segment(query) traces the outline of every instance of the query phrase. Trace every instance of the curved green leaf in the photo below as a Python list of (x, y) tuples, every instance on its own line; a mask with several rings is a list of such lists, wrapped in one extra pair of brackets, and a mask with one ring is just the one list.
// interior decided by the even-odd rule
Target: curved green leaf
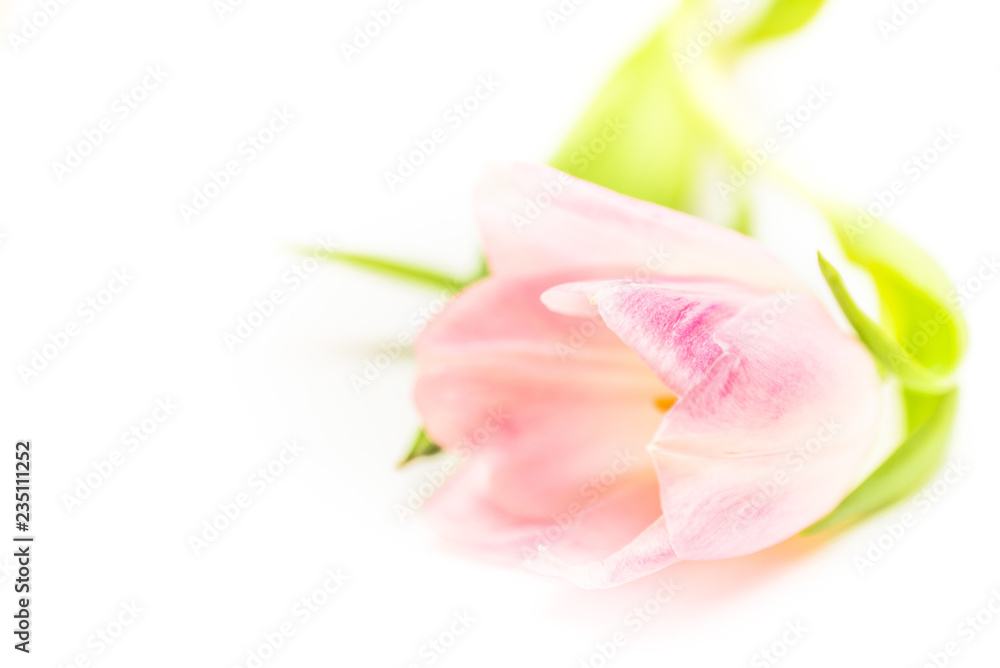
[(882, 324), (909, 355), (923, 366), (943, 375), (955, 372), (965, 351), (967, 337), (965, 323), (951, 282), (933, 259), (892, 227), (863, 213), (852, 212), (844, 208), (825, 207), (825, 213), (832, 224), (848, 259), (866, 269), (874, 280), (882, 305)]
[(907, 354), (905, 350), (857, 306), (847, 290), (839, 273), (819, 252), (818, 259), (822, 273), (826, 281), (843, 312), (861, 339), (879, 362), (897, 376), (905, 387), (915, 390), (934, 393), (949, 389), (953, 384), (948, 375), (940, 375), (927, 369)]
[[(906, 416), (906, 436), (899, 448), (828, 517), (806, 531), (815, 532), (857, 521), (917, 491), (933, 473), (943, 460), (953, 421), (957, 390), (947, 388), (964, 355), (967, 338), (966, 326), (950, 281), (932, 258), (894, 229), (864, 213), (824, 204), (820, 207), (832, 224), (848, 258), (865, 269), (874, 281), (881, 303), (882, 327), (878, 327), (860, 311), (843, 289), (837, 299), (861, 337), (877, 357), (884, 361), (887, 355), (892, 362), (887, 365), (908, 387), (902, 393)], [(823, 273), (832, 289), (840, 281), (828, 264)]]

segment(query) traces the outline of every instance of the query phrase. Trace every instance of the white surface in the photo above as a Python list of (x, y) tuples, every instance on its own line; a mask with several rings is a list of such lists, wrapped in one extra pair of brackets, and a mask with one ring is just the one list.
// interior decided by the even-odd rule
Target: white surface
[[(300, 260), (287, 247), (328, 235), (344, 247), (403, 257), (463, 273), (476, 264), (477, 236), (466, 211), (479, 168), (487, 159), (545, 160), (606, 75), (667, 8), (665, 2), (592, 0), (554, 32), (545, 22), (546, 1), (475, 3), (446, 0), (413, 1), (353, 63), (346, 64), (339, 46), (380, 2), (246, 2), (219, 21), (209, 0), (167, 3), (70, 2), (15, 55), (6, 36), (37, 8), (31, 2), (8, 3), (0, 59), (0, 187), (1, 439), (6, 454), (19, 437), (34, 443), (34, 643), (30, 658), (10, 649), (11, 576), (2, 570), (3, 665), (68, 665), (81, 653), (100, 666), (246, 666), (246, 653), (289, 618), (296, 632), (265, 666), (430, 666), (420, 648), (466, 610), (477, 620), (435, 666), (577, 666), (619, 631), (628, 639), (609, 666), (752, 666), (757, 651), (781, 640), (786, 624), (801, 621), (809, 630), (779, 663), (785, 666), (918, 666), (954, 638), (962, 651), (949, 665), (983, 667), (1000, 653), (1000, 617), (967, 644), (957, 627), (1000, 587), (995, 372), (999, 287), (988, 283), (967, 307), (972, 337), (952, 458), (971, 467), (874, 567), (860, 575), (853, 560), (907, 509), (899, 507), (823, 546), (799, 541), (728, 563), (681, 564), (663, 573), (684, 588), (641, 628), (627, 615), (657, 592), (656, 577), (610, 591), (587, 591), (469, 560), (442, 550), (414, 519), (401, 526), (393, 509), (429, 468), (396, 471), (392, 466), (418, 424), (410, 399), (413, 365), (400, 358), (359, 396), (348, 380), (437, 295), (328, 265), (295, 289), (282, 275)], [(764, 133), (816, 84), (827, 84), (836, 95), (780, 154), (785, 168), (847, 201), (866, 204), (943, 125), (957, 127), (962, 138), (891, 210), (888, 218), (933, 252), (955, 281), (965, 281), (997, 249), (998, 49), (995, 34), (1000, 7), (987, 1), (929, 2), (888, 42), (875, 25), (893, 9), (888, 1), (832, 0), (819, 21), (803, 35), (760, 53), (742, 74), (749, 107)], [(442, 124), (442, 115), (488, 74), (502, 86), (405, 185), (389, 194), (381, 175), (411, 143)], [(284, 104), (297, 117), (191, 225), (183, 224), (177, 208)], [(799, 203), (765, 194), (763, 231), (785, 257), (816, 279), (813, 252), (829, 240)], [(157, 64), (169, 75), (62, 184), (50, 164), (104, 117), (118, 118), (112, 103)], [(62, 498), (167, 396), (180, 407), (76, 512), (68, 513)], [(81, 334), (26, 387), (15, 369), (71, 319), (84, 325)], [(275, 288), (288, 299), (236, 354), (228, 353), (222, 336)], [(244, 490), (253, 500), (230, 529), (196, 558), (187, 539)], [(330, 567), (350, 574), (352, 580), (302, 626), (291, 606), (321, 585)], [(279, 453), (285, 438), (296, 438), (306, 449), (260, 496), (247, 478)], [(76, 305), (99, 292), (122, 266), (135, 278), (92, 323), (84, 323)], [(133, 599), (143, 607), (138, 619), (100, 656), (89, 639)]]

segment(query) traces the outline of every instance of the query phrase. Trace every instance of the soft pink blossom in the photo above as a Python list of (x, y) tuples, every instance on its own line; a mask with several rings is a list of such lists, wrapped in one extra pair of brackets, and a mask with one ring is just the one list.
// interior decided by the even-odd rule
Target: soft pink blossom
[(872, 358), (857, 340), (843, 331), (797, 277), (757, 242), (725, 228), (648, 203), (634, 200), (541, 166), (515, 165), (492, 170), (477, 191), (475, 209), (492, 275), (462, 292), (424, 332), (417, 343), (416, 403), (429, 437), (464, 458), (458, 471), (427, 504), (427, 515), (447, 538), (491, 555), (519, 560), (534, 570), (562, 575), (585, 587), (607, 587), (630, 581), (681, 560), (709, 560), (747, 555), (785, 540), (830, 512), (855, 484), (875, 442), (880, 411), (880, 381)]

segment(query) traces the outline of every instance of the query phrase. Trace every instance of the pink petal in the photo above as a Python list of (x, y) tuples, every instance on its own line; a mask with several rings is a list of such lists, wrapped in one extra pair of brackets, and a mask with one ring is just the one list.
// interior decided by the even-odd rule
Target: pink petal
[[(634, 580), (657, 571), (680, 560), (671, 546), (671, 541), (665, 518), (660, 516), (627, 545), (616, 552), (602, 559), (577, 564), (563, 560), (551, 552), (543, 551), (537, 560), (528, 563), (526, 567), (539, 573), (562, 576), (584, 588), (608, 588)], [(621, 512), (617, 515), (621, 518), (625, 514)]]
[(483, 556), (524, 567), (541, 574), (565, 577), (586, 588), (614, 586), (656, 571), (678, 560), (667, 542), (652, 543), (651, 527), (663, 523), (655, 475), (628, 485), (619, 485), (592, 500), (584, 499), (580, 507), (569, 506), (546, 517), (515, 515), (497, 505), (497, 496), (489, 484), (496, 464), (486, 451), (470, 459), (429, 501), (426, 515), (442, 537)]
[[(443, 531), (469, 545), (490, 545), (519, 560), (543, 547), (577, 564), (610, 556), (640, 534), (660, 516), (658, 484), (646, 447), (663, 416), (655, 401), (671, 397), (655, 375), (599, 319), (583, 320), (552, 313), (538, 299), (546, 288), (567, 279), (565, 274), (527, 277), (491, 277), (465, 290), (427, 329), (416, 344), (419, 368), (415, 399), (429, 436), (444, 447), (468, 458), (461, 470), (427, 505)], [(552, 541), (545, 537), (546, 528), (567, 524)]]
[(774, 295), (724, 283), (659, 280), (646, 283), (615, 281), (569, 284), (545, 293), (545, 302), (569, 313), (585, 313), (587, 301), (594, 304), (604, 320), (651, 367), (679, 399), (663, 419), (652, 447), (661, 489), (661, 501), (673, 551), (683, 560), (727, 558), (758, 551), (794, 535), (832, 509), (856, 482), (855, 476), (876, 441), (880, 402), (879, 378), (871, 357), (857, 341), (843, 334), (812, 295), (788, 291)]
[(798, 286), (800, 281), (759, 243), (736, 232), (663, 207), (632, 199), (542, 165), (515, 164), (496, 167), (485, 175), (477, 192), (474, 205), (491, 271), (497, 274), (544, 272), (595, 267), (620, 269), (603, 277), (696, 276), (730, 279), (768, 288)]

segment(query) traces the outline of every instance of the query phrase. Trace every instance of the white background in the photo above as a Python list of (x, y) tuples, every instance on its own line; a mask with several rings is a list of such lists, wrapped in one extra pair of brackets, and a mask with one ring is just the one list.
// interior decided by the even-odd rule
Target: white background
[[(918, 666), (952, 639), (962, 650), (950, 665), (985, 667), (1000, 654), (1000, 618), (967, 643), (957, 627), (1000, 587), (996, 317), (1000, 288), (987, 282), (966, 307), (972, 336), (952, 457), (970, 468), (873, 567), (860, 574), (854, 560), (911, 506), (899, 506), (830, 542), (795, 540), (758, 555), (722, 563), (685, 563), (664, 572), (684, 589), (638, 631), (625, 617), (656, 593), (657, 577), (607, 591), (591, 591), (470, 560), (439, 547), (417, 519), (401, 523), (393, 509), (435, 464), (398, 472), (392, 467), (419, 424), (410, 397), (413, 363), (402, 356), (359, 394), (349, 380), (438, 295), (340, 267), (324, 266), (295, 290), (282, 276), (301, 259), (289, 249), (327, 235), (347, 249), (379, 253), (465, 273), (476, 264), (478, 240), (468, 212), (472, 188), (485, 161), (547, 159), (607, 74), (668, 10), (667, 2), (591, 0), (553, 31), (544, 18), (552, 3), (535, 0), (477, 3), (446, 0), (411, 2), (356, 60), (347, 64), (339, 47), (381, 2), (246, 1), (220, 21), (209, 0), (163, 3), (93, 0), (68, 3), (16, 53), (7, 37), (39, 8), (31, 2), (5, 3), (0, 51), (0, 399), (0, 437), (8, 454), (17, 438), (31, 438), (34, 448), (34, 651), (28, 658), (12, 650), (12, 560), (2, 557), (2, 665), (67, 666), (78, 654), (100, 666), (246, 666), (247, 652), (288, 619), (296, 631), (266, 666), (427, 666), (420, 649), (466, 610), (477, 620), (435, 666), (578, 666), (619, 630), (629, 639), (608, 666), (752, 666), (757, 652), (781, 640), (787, 622), (808, 628), (780, 666)], [(739, 72), (746, 107), (733, 110), (765, 135), (819, 83), (835, 95), (778, 155), (785, 169), (850, 203), (868, 204), (943, 127), (954, 126), (961, 139), (893, 206), (887, 218), (932, 252), (955, 281), (965, 283), (1000, 246), (997, 218), (998, 4), (981, 0), (926, 1), (899, 32), (884, 40), (876, 25), (893, 11), (888, 0), (831, 0), (813, 27), (761, 52)], [(763, 235), (816, 283), (815, 250), (834, 246), (814, 214), (789, 197), (762, 190), (758, 208)], [(501, 89), (395, 194), (386, 188), (382, 175), (486, 74), (498, 78)], [(198, 216), (186, 225), (177, 210), (284, 104), (297, 118)], [(113, 100), (142, 82), (144, 69), (158, 64), (169, 76), (61, 183), (51, 165), (112, 111)], [(180, 408), (72, 513), (63, 501), (165, 397)], [(222, 339), (274, 288), (284, 291), (286, 302), (232, 355)], [(243, 491), (253, 504), (197, 557), (188, 539)], [(71, 320), (83, 324), (82, 332), (27, 384), (16, 370)], [(352, 579), (304, 624), (290, 610), (338, 567)], [(305, 451), (259, 496), (247, 479), (295, 437)], [(84, 324), (77, 304), (98, 294), (123, 266), (135, 278), (94, 321)], [(94, 637), (133, 599), (143, 608), (138, 619), (98, 656)], [(12, 477), (12, 457), (5, 453), (2, 476)]]

